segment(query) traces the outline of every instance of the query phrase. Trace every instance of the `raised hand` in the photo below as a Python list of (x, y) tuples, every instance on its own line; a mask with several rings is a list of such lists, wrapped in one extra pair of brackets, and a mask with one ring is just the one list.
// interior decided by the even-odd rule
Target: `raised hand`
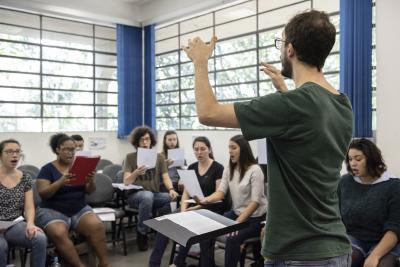
[(285, 84), (283, 75), (281, 74), (281, 70), (278, 69), (273, 66), (273, 65), (265, 63), (266, 62), (262, 62), (260, 63), (262, 67), (260, 70), (262, 71), (270, 77), (275, 88), (279, 91), (283, 92), (288, 91), (286, 84)]
[(188, 42), (188, 46), (184, 47), (181, 48), (186, 52), (187, 56), (191, 59), (194, 64), (202, 63), (207, 64), (208, 59), (210, 58), (213, 52), (217, 38), (217, 37), (213, 36), (209, 44), (204, 43), (202, 39), (199, 37), (195, 37), (193, 40), (189, 39)]

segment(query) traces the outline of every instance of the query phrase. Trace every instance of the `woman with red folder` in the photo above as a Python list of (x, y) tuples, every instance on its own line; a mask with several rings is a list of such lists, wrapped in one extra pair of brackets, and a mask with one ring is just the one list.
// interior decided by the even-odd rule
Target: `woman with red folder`
[(79, 257), (69, 236), (69, 230), (73, 230), (85, 236), (93, 247), (100, 261), (99, 266), (110, 266), (107, 253), (105, 233), (104, 225), (94, 212), (91, 207), (87, 205), (85, 198), (86, 193), (90, 194), (96, 190), (94, 179), (94, 172), (89, 175), (83, 185), (74, 185), (74, 175), (69, 172), (74, 160), (74, 156), (76, 147), (72, 138), (63, 133), (59, 133), (52, 136), (50, 140), (50, 145), (52, 150), (56, 155), (56, 159), (42, 167), (37, 177), (38, 192), (42, 199), (40, 206), (37, 211), (36, 218), (37, 223), (45, 232), (50, 239), (56, 246), (58, 254), (67, 262), (73, 266), (84, 266)]

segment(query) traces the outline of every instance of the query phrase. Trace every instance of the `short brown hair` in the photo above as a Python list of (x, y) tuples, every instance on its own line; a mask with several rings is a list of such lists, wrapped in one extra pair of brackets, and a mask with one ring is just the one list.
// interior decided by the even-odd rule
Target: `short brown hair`
[(146, 134), (148, 133), (150, 135), (151, 143), (150, 147), (152, 148), (152, 147), (156, 145), (157, 142), (154, 134), (151, 128), (147, 126), (140, 126), (133, 129), (130, 135), (130, 143), (136, 148), (140, 147), (139, 146), (140, 139)]

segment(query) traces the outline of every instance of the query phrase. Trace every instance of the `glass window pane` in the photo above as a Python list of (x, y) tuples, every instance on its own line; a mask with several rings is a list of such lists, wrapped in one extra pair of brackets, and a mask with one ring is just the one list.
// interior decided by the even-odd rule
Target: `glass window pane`
[(48, 117), (93, 117), (93, 107), (91, 106), (66, 105), (61, 105), (59, 104), (55, 105), (51, 104), (52, 105), (44, 105), (43, 108), (43, 116)]
[(88, 52), (76, 50), (65, 49), (48, 47), (44, 47), (42, 51), (43, 53), (43, 59), (59, 61), (70, 62), (78, 63), (93, 64), (93, 54), (92, 52)]
[(283, 6), (299, 2), (299, 0), (267, 0), (269, 1), (262, 0), (258, 0), (258, 10), (259, 12), (263, 12), (269, 10), (282, 7)]
[(156, 67), (160, 67), (162, 66), (174, 64), (178, 63), (179, 59), (179, 55), (178, 52), (171, 52), (173, 53), (164, 54), (156, 56)]
[(117, 105), (118, 103), (118, 94), (112, 93), (96, 93), (96, 104), (100, 104)]
[(117, 66), (117, 57), (113, 55), (109, 55), (97, 53), (95, 55), (95, 64), (99, 65), (116, 66)]
[(40, 76), (35, 74), (30, 74), (10, 73), (6, 73), (0, 72), (0, 85), (3, 86), (8, 86), (29, 87), (36, 87), (36, 88), (40, 87)]
[(194, 76), (189, 76), (187, 77), (182, 77), (181, 80), (181, 89), (185, 89), (194, 88)]
[(6, 103), (0, 103), (0, 116), (15, 116), (36, 117), (40, 117), (40, 104), (26, 104)]
[(179, 103), (179, 92), (170, 92), (172, 93), (167, 93), (157, 94), (156, 97), (156, 104), (172, 104)]
[(156, 128), (160, 130), (164, 130), (179, 129), (179, 118), (157, 118), (156, 121)]
[(82, 104), (93, 104), (93, 93), (87, 92), (79, 92), (63, 91), (47, 90), (43, 90), (43, 100), (44, 102), (53, 103), (61, 103)]
[(212, 26), (213, 22), (213, 14), (211, 13), (204, 15), (187, 20), (180, 23), (180, 30), (181, 34), (189, 32), (198, 30), (204, 28)]
[(116, 131), (118, 128), (118, 120), (116, 119), (97, 119), (95, 120), (96, 126), (96, 131)]
[(65, 77), (43, 76), (43, 88), (64, 89), (85, 90), (89, 91), (93, 90), (93, 83), (92, 79), (76, 78)]
[(95, 39), (95, 50), (98, 51), (102, 51), (106, 52), (115, 53), (117, 52), (116, 47), (116, 41), (105, 40), (101, 39)]
[(75, 48), (80, 49), (93, 50), (93, 42), (92, 38), (72, 35), (68, 34), (50, 32), (46, 31), (42, 31), (42, 44), (45, 45), (59, 46), (64, 47)]
[(43, 29), (61, 32), (70, 33), (89, 36), (93, 36), (93, 28), (92, 24), (90, 24), (78, 22), (67, 20), (54, 18), (43, 16), (42, 19), (42, 25)]
[(216, 94), (218, 99), (221, 100), (229, 100), (227, 99), (235, 100), (239, 98), (252, 98), (257, 96), (257, 84), (255, 83), (251, 83), (247, 84), (242, 84), (229, 86), (219, 87), (216, 88)]
[(178, 25), (177, 23), (172, 25), (158, 29), (156, 29), (155, 33), (155, 37), (156, 41), (164, 39), (171, 37), (177, 36), (178, 34)]
[(181, 107), (181, 116), (195, 116), (197, 115), (196, 108), (195, 104), (182, 104)]
[(275, 87), (273, 85), (271, 80), (267, 80), (269, 81), (261, 82), (259, 84), (260, 96), (263, 96), (268, 94), (275, 93), (276, 91)]
[(178, 90), (179, 88), (179, 83), (178, 79), (169, 79), (165, 80), (160, 80), (156, 81), (156, 90), (157, 92), (166, 91)]
[(331, 53), (334, 52), (339, 52), (340, 48), (340, 34), (336, 34), (335, 41), (335, 43), (331, 51)]
[(40, 59), (40, 47), (36, 45), (21, 44), (9, 42), (1, 42), (0, 40), (0, 55), (4, 55), (20, 57), (36, 58)]
[(96, 78), (102, 78), (113, 79), (117, 79), (117, 68), (98, 67), (97, 67), (95, 68), (96, 74)]
[[(268, 28), (275, 27), (279, 25), (285, 25), (292, 17), (298, 13), (311, 8), (310, 2), (306, 1), (308, 2), (303, 2), (298, 4), (275, 10), (270, 12), (264, 13), (259, 15), (258, 20), (258, 26), (260, 30)], [(259, 1), (259, 3), (264, 2), (273, 2), (278, 0), (273, 0), (275, 1)], [(282, 4), (278, 5), (282, 7)], [(281, 2), (280, 0), (278, 1)]]
[(60, 118), (56, 118), (52, 119), (46, 118), (47, 119), (43, 119), (43, 130), (46, 132), (72, 131), (93, 131), (94, 129), (94, 124), (93, 119), (78, 119)]
[(40, 72), (40, 61), (38, 60), (32, 60), (20, 59), (14, 58), (0, 57), (0, 68), (1, 70), (25, 72), (38, 73)]
[(179, 105), (168, 105), (164, 106), (156, 106), (156, 112), (157, 116), (164, 117), (175, 117), (179, 115)]
[(232, 7), (223, 9), (219, 11), (215, 12), (215, 23), (218, 24), (250, 16), (256, 14), (256, 1), (251, 1), (242, 4), (236, 5)]
[(118, 107), (114, 106), (96, 106), (96, 117), (118, 117)]
[(325, 75), (326, 80), (335, 88), (338, 89), (340, 88), (340, 80), (339, 73), (335, 74), (333, 74)]
[(41, 132), (42, 128), (41, 119), (39, 118), (8, 118), (0, 118), (0, 132)]
[(281, 52), (277, 49), (274, 47), (270, 47), (265, 49), (260, 49), (259, 53), (259, 57), (260, 57), (259, 61), (264, 62), (268, 62), (268, 63), (280, 61)]
[(155, 50), (156, 54), (158, 54), (170, 51), (179, 49), (179, 40), (176, 36), (175, 38), (166, 39), (166, 40), (156, 42), (155, 45)]
[(39, 102), (40, 100), (40, 90), (34, 89), (28, 88), (30, 89), (9, 88), (4, 87), (0, 87), (0, 101), (12, 101), (31, 102)]
[(372, 69), (372, 81), (371, 79), (372, 83), (372, 87), (376, 87), (377, 86), (376, 79), (376, 69)]
[(116, 28), (108, 27), (101, 26), (95, 25), (95, 37), (104, 38), (109, 39), (116, 40)]
[(113, 92), (118, 92), (118, 85), (117, 81), (105, 80), (96, 80), (95, 83), (95, 89), (96, 91)]
[(335, 71), (339, 71), (340, 63), (340, 58), (339, 54), (332, 54), (334, 55), (329, 55), (326, 60), (324, 65), (323, 70), (325, 72)]
[(215, 52), (216, 55), (220, 55), (234, 52), (238, 52), (244, 50), (255, 48), (256, 48), (256, 36), (257, 35), (253, 34), (252, 35), (246, 36), (219, 42), (216, 43)]
[(14, 11), (12, 10), (0, 9), (0, 22), (17, 25), (29, 27), (38, 28), (40, 27), (40, 18), (38, 15), (30, 14), (23, 12)]
[(68, 76), (92, 77), (93, 75), (93, 67), (91, 66), (74, 64), (66, 63), (60, 63), (43, 61), (42, 64), (42, 70), (44, 74), (50, 74)]
[(246, 52), (235, 54), (219, 57), (216, 58), (216, 68), (217, 70), (233, 68), (257, 64), (257, 52), (255, 51), (249, 51), (247, 52)]
[(178, 65), (176, 65), (172, 66), (159, 68), (156, 69), (156, 79), (162, 79), (175, 77), (179, 75), (179, 70)]
[(221, 39), (233, 36), (242, 34), (256, 31), (256, 16), (252, 16), (252, 17), (247, 18), (232, 22), (220, 25), (215, 27), (215, 32), (217, 37)]
[(11, 40), (29, 42), (36, 43), (40, 43), (40, 31), (34, 29), (24, 28), (16, 26), (6, 25), (0, 25), (0, 39), (4, 39)]
[(259, 47), (268, 46), (274, 45), (274, 42), (275, 38), (280, 38), (283, 30), (283, 28), (277, 28), (279, 29), (269, 30), (271, 31), (266, 31), (259, 33)]
[(337, 32), (341, 31), (340, 30), (340, 19), (339, 15), (333, 15), (335, 16), (330, 16), (330, 21), (335, 27)]
[[(183, 46), (188, 44), (188, 40), (196, 37), (200, 37), (204, 42), (209, 42), (214, 34), (213, 33), (213, 28), (210, 28), (206, 29), (190, 33), (183, 35), (180, 36), (180, 45)], [(220, 38), (219, 35), (218, 37)]]
[(241, 83), (245, 82), (256, 81), (257, 79), (257, 75), (258, 67), (252, 67), (248, 68), (245, 68), (236, 70), (232, 70), (217, 72), (217, 85), (229, 84), (234, 83)]
[(191, 129), (195, 130), (208, 129), (214, 129), (213, 127), (209, 127), (204, 125), (199, 122), (197, 117), (183, 117), (185, 118), (181, 118), (181, 129)]
[(182, 90), (180, 94), (181, 96), (181, 101), (182, 103), (189, 102), (193, 102), (195, 101), (195, 97), (194, 90)]

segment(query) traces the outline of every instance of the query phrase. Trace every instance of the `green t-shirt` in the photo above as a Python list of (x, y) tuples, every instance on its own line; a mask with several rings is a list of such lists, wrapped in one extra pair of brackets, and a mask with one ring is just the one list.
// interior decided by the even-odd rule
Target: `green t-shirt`
[(280, 92), (257, 98), (249, 102), (235, 103), (234, 109), (244, 135), (248, 140), (267, 138), (268, 168), (268, 192), (269, 204), (267, 216), (266, 234), (263, 243), (262, 253), (266, 258), (289, 260), (314, 260), (342, 255), (350, 252), (350, 245), (340, 215), (338, 203), (337, 190), (343, 160), (352, 136), (352, 110), (348, 98), (342, 94), (336, 96), (313, 82), (308, 82), (295, 90), (283, 93)]
[[(160, 183), (162, 180), (162, 174), (168, 173), (167, 165), (166, 164), (165, 159), (161, 154), (157, 154), (157, 159), (155, 168), (148, 169), (144, 175), (138, 176), (133, 184), (137, 185), (142, 186), (144, 190), (155, 192), (159, 192), (160, 188)], [(124, 161), (124, 166), (123, 168), (124, 172), (131, 172), (138, 168), (137, 163), (137, 152), (128, 153)]]

